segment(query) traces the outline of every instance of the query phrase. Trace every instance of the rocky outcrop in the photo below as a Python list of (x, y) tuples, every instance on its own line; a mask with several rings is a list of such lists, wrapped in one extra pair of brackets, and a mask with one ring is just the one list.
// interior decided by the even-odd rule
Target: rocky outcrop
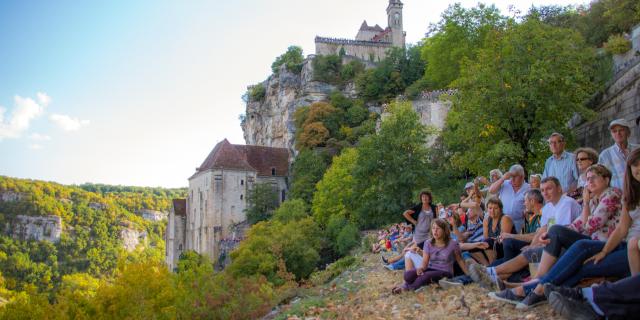
[[(354, 83), (348, 83), (343, 89), (330, 84), (313, 80), (312, 60), (316, 57), (310, 54), (303, 64), (302, 72), (298, 75), (290, 72), (283, 65), (277, 74), (272, 75), (262, 83), (266, 92), (262, 101), (247, 101), (245, 118), (241, 125), (243, 130), (246, 144), (287, 148), (295, 155), (294, 144), (295, 133), (294, 114), (296, 109), (319, 101), (327, 101), (332, 91), (339, 90), (347, 97), (352, 98), (357, 97)], [(451, 104), (439, 101), (439, 95), (450, 92), (426, 92), (417, 99), (411, 102), (415, 110), (420, 114), (422, 123), (426, 125), (430, 125), (440, 129), (444, 128), (444, 120)], [(383, 114), (383, 106), (378, 104), (368, 104), (367, 108), (372, 112)], [(347, 56), (343, 58), (343, 65), (357, 58)], [(366, 68), (371, 68), (376, 65), (365, 61)]]
[(335, 86), (313, 80), (312, 55), (304, 61), (302, 70), (299, 75), (288, 71), (283, 64), (278, 73), (272, 75), (262, 83), (266, 91), (264, 98), (259, 101), (247, 101), (245, 119), (242, 124), (246, 144), (287, 148), (293, 151), (293, 143), (295, 134), (294, 115), (296, 109), (316, 102), (326, 100), (331, 92), (337, 89)]
[(6, 230), (10, 230), (10, 234), (14, 239), (23, 240), (34, 240), (41, 241), (58, 242), (62, 233), (62, 219), (58, 216), (48, 215), (50, 216), (34, 216), (18, 215), (7, 224), (10, 224)]
[(137, 246), (141, 243), (146, 244), (147, 238), (147, 232), (145, 231), (140, 232), (140, 231), (130, 228), (123, 228), (120, 232), (120, 238), (122, 239), (124, 248), (129, 252), (135, 250)]
[(164, 212), (148, 209), (143, 209), (139, 212), (145, 220), (157, 222), (158, 221), (166, 220), (168, 216), (168, 214)]
[(0, 191), (0, 201), (4, 202), (8, 202), (19, 201), (26, 198), (29, 194), (12, 191)]

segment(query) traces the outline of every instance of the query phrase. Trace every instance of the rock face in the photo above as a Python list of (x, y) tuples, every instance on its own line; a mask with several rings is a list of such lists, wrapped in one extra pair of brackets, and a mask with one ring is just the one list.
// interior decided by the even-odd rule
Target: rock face
[(51, 215), (47, 216), (35, 216), (17, 215), (11, 222), (11, 227), (6, 229), (11, 231), (11, 236), (16, 239), (23, 240), (35, 240), (42, 241), (59, 242), (62, 231), (62, 221), (60, 217)]
[(312, 55), (304, 61), (302, 71), (300, 75), (289, 72), (283, 64), (278, 73), (272, 75), (262, 83), (266, 91), (265, 97), (260, 101), (248, 101), (246, 108), (246, 117), (242, 124), (246, 144), (253, 145), (287, 148), (292, 151), (295, 132), (295, 126), (293, 120), (294, 111), (298, 108), (316, 102), (326, 100), (331, 92), (337, 90), (335, 86), (313, 80)]
[[(260, 101), (247, 101), (245, 120), (241, 123), (246, 144), (287, 148), (295, 155), (294, 144), (295, 134), (294, 113), (297, 108), (321, 101), (327, 101), (330, 94), (339, 88), (330, 84), (313, 80), (313, 71), (312, 62), (315, 56), (310, 54), (304, 62), (300, 75), (289, 72), (283, 65), (277, 74), (272, 75), (262, 83), (266, 92), (264, 99)], [(442, 130), (450, 104), (439, 100), (439, 95), (452, 92), (437, 92), (425, 92), (417, 99), (411, 102), (415, 110), (420, 114), (422, 123)], [(340, 90), (342, 94), (349, 98), (356, 98), (356, 92), (354, 83), (350, 83)], [(366, 105), (370, 111), (383, 114), (383, 106), (375, 104)], [(354, 57), (344, 56), (343, 65), (355, 59)], [(366, 68), (376, 67), (371, 62), (365, 62)]]
[(7, 202), (19, 201), (27, 197), (27, 195), (28, 194), (11, 191), (4, 191), (0, 192), (0, 201)]
[(140, 213), (145, 220), (157, 222), (158, 221), (166, 220), (168, 216), (168, 214), (164, 212), (148, 209), (142, 209)]
[(123, 245), (126, 250), (130, 252), (134, 250), (140, 243), (146, 243), (147, 237), (147, 232), (145, 231), (141, 232), (131, 228), (123, 228), (120, 232), (120, 237), (123, 241)]

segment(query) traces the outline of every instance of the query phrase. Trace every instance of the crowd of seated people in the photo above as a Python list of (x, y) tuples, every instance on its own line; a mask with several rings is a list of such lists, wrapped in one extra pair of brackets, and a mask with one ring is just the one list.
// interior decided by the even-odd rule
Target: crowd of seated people
[(517, 309), (527, 309), (548, 302), (557, 313), (570, 319), (630, 318), (638, 316), (640, 308), (640, 186), (640, 147), (629, 142), (631, 124), (622, 119), (611, 121), (609, 129), (615, 144), (599, 153), (591, 148), (578, 148), (573, 154), (565, 149), (565, 138), (559, 133), (550, 134), (548, 141), (551, 155), (546, 161), (542, 174), (531, 174), (525, 182), (525, 168), (514, 163), (504, 175), (497, 169), (490, 171), (489, 178), (479, 177), (466, 184), (459, 203), (446, 206), (440, 203), (433, 205), (431, 192), (420, 192), (420, 203), (404, 212), (403, 217), (415, 228), (412, 235), (403, 237), (404, 248), (395, 248), (398, 253), (389, 259), (382, 258), (389, 270), (404, 270), (403, 282), (391, 290), (394, 294), (417, 289), (431, 283), (438, 283), (443, 287), (461, 286), (474, 282), (489, 290), (489, 296), (496, 300), (514, 304)]

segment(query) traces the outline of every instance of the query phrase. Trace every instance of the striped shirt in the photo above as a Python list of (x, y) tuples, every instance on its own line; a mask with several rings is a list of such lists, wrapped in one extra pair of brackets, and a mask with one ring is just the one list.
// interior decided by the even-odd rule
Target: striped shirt
[(579, 174), (576, 162), (575, 155), (564, 150), (559, 159), (558, 159), (553, 155), (546, 160), (544, 170), (542, 176), (544, 178), (551, 176), (558, 178), (562, 188), (563, 192), (567, 193), (571, 190), (576, 188), (579, 176)]

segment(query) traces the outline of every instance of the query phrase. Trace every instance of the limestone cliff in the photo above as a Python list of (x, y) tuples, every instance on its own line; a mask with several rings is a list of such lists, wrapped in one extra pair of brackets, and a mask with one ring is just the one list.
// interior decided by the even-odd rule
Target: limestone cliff
[[(289, 72), (283, 65), (277, 74), (273, 74), (262, 83), (266, 91), (264, 98), (259, 101), (247, 101), (245, 118), (241, 125), (243, 130), (246, 144), (288, 148), (294, 154), (295, 125), (293, 116), (296, 109), (315, 102), (328, 100), (330, 93), (340, 88), (333, 85), (313, 80), (312, 61), (315, 55), (310, 55), (303, 63), (303, 67), (300, 75)], [(426, 92), (411, 102), (415, 110), (420, 114), (422, 123), (442, 129), (450, 104), (441, 102), (438, 97), (444, 93), (451, 93), (453, 92)], [(356, 98), (355, 84), (349, 83), (340, 91), (347, 97)], [(373, 104), (366, 105), (370, 111), (383, 114), (384, 106)], [(352, 57), (343, 57), (343, 64), (348, 63)], [(367, 68), (375, 67), (372, 63), (364, 61)]]
[(320, 101), (327, 100), (328, 95), (337, 88), (332, 85), (313, 80), (312, 55), (304, 61), (300, 75), (289, 72), (283, 64), (277, 75), (272, 75), (262, 83), (266, 91), (265, 97), (259, 101), (247, 101), (245, 120), (241, 123), (246, 144), (287, 148), (293, 151), (293, 144), (295, 133), (295, 126), (293, 122), (294, 111), (299, 107)]

